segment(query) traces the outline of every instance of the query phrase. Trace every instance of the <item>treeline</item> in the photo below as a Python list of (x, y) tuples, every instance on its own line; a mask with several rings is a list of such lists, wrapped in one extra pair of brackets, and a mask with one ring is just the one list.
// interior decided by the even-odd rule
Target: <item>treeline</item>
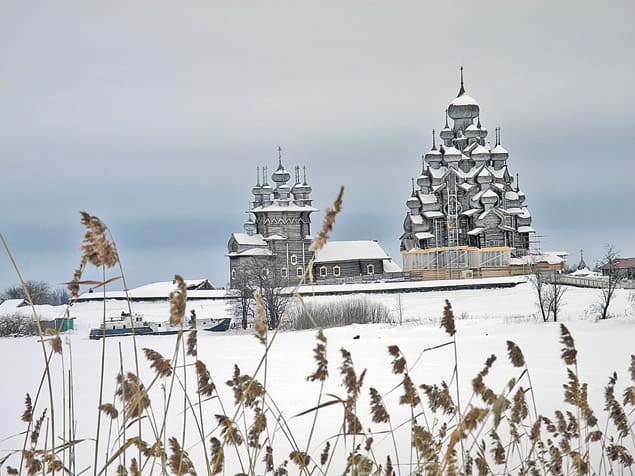
[[(43, 304), (58, 305), (68, 304), (69, 295), (65, 288), (58, 288), (52, 289), (50, 285), (45, 281), (29, 280), (25, 284), (33, 303), (37, 305)], [(0, 302), (9, 299), (28, 299), (25, 290), (20, 284), (15, 284), (5, 289), (0, 295)]]

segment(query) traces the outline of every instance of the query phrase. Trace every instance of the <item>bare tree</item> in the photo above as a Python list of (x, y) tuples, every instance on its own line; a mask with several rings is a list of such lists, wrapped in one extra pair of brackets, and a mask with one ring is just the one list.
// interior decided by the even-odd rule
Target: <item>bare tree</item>
[(616, 250), (614, 246), (609, 244), (605, 248), (605, 253), (602, 259), (603, 263), (601, 267), (603, 273), (606, 278), (604, 281), (605, 285), (601, 290), (600, 297), (598, 304), (600, 319), (606, 319), (610, 317), (608, 311), (616, 290), (624, 278), (622, 271), (617, 266), (617, 261), (619, 257), (619, 251)]
[(533, 286), (536, 293), (538, 303), (537, 304), (544, 322), (547, 322), (549, 318), (549, 310), (547, 301), (548, 301), (545, 291), (545, 283), (544, 274), (542, 273), (534, 266), (533, 272), (529, 279)]
[(552, 316), (554, 322), (557, 322), (562, 305), (564, 296), (567, 288), (561, 284), (560, 273), (554, 270), (552, 275), (550, 277), (546, 292), (545, 301), (547, 305), (548, 315)]
[(240, 270), (233, 281), (234, 286), (230, 291), (230, 295), (234, 298), (231, 304), (233, 314), (241, 320), (241, 325), (243, 329), (247, 328), (250, 320), (254, 318), (254, 307), (253, 305), (254, 291), (253, 279), (249, 270)]
[(544, 322), (548, 321), (552, 318), (555, 323), (558, 319), (563, 302), (563, 298), (566, 292), (566, 288), (562, 284), (560, 280), (560, 274), (555, 271), (549, 274), (534, 267), (534, 271), (530, 278), (536, 293), (539, 309)]
[[(44, 281), (29, 280), (24, 283), (34, 305), (35, 304), (49, 304), (51, 300), (51, 290), (49, 284)], [(2, 299), (27, 299), (27, 294), (20, 284), (8, 287), (2, 294)]]
[(241, 319), (243, 328), (247, 327), (248, 322), (254, 315), (254, 293), (259, 291), (265, 305), (269, 328), (273, 329), (277, 326), (289, 299), (285, 286), (286, 278), (282, 277), (277, 267), (273, 265), (270, 258), (255, 258), (248, 262), (242, 264), (233, 282), (232, 295), (236, 298), (233, 306), (234, 314)]

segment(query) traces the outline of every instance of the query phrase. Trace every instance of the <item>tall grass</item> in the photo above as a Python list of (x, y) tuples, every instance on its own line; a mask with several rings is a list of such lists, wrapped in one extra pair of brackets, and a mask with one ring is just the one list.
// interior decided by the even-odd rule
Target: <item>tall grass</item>
[[(22, 447), (6, 455), (0, 464), (9, 474), (65, 473), (70, 474), (159, 474), (324, 475), (330, 474), (375, 475), (631, 474), (635, 444), (633, 417), (635, 410), (635, 356), (631, 356), (628, 385), (618, 387), (618, 374), (612, 373), (605, 388), (605, 404), (601, 414), (589, 406), (588, 387), (581, 378), (574, 338), (565, 325), (560, 325), (561, 356), (567, 372), (563, 406), (548, 416), (538, 414), (530, 367), (518, 344), (507, 341), (508, 357), (514, 371), (503, 388), (491, 388), (487, 380), (498, 356), (485, 356), (481, 370), (471, 379), (471, 389), (462, 389), (459, 377), (459, 334), (450, 302), (439, 312), (441, 325), (447, 336), (412, 357), (394, 344), (386, 347), (386, 364), (391, 370), (394, 380), (384, 382), (386, 388), (366, 387), (367, 370), (356, 368), (353, 353), (342, 347), (333, 357), (322, 327), (365, 313), (365, 322), (385, 319), (386, 311), (371, 309), (363, 302), (333, 301), (339, 319), (331, 319), (325, 310), (305, 303), (298, 295), (294, 296), (304, 323), (318, 328), (313, 351), (315, 366), (303, 382), (287, 382), (306, 387), (306, 409), (295, 416), (279, 406), (273, 397), (267, 377), (270, 353), (289, 315), (284, 315), (276, 329), (268, 332), (264, 302), (256, 295), (255, 339), (263, 351), (249, 372), (235, 364), (230, 379), (221, 383), (198, 354), (198, 334), (183, 323), (188, 293), (181, 277), (176, 275), (176, 289), (170, 296), (170, 322), (181, 327), (168, 356), (150, 348), (140, 348), (133, 335), (133, 363), (126, 360), (120, 347), (114, 389), (110, 394), (104, 383), (110, 370), (106, 357), (110, 341), (102, 338), (99, 399), (95, 404), (94, 435), (76, 435), (75, 397), (84, 384), (73, 379), (71, 345), (63, 346), (59, 335), (40, 334), (44, 369), (38, 388), (26, 395), (22, 419), (26, 425)], [(109, 229), (96, 217), (82, 214), (82, 222), (87, 227), (80, 266), (68, 286), (76, 298), (84, 286), (103, 288), (113, 279), (124, 277), (120, 265), (119, 276), (110, 279), (105, 272), (121, 264)], [(424, 353), (451, 350), (452, 370), (443, 382), (415, 381), (417, 365)], [(342, 203), (341, 191), (315, 242), (314, 249), (324, 246)], [(100, 282), (81, 280), (87, 265), (96, 266), (103, 274)], [(91, 467), (78, 467), (78, 454), (93, 452)], [(52, 375), (51, 359), (63, 359), (62, 375)], [(290, 420), (309, 417), (310, 423), (300, 430)], [(60, 400), (53, 398), (61, 381), (64, 391)], [(221, 385), (231, 390), (231, 398), (219, 389)], [(48, 392), (47, 404), (40, 397)]]

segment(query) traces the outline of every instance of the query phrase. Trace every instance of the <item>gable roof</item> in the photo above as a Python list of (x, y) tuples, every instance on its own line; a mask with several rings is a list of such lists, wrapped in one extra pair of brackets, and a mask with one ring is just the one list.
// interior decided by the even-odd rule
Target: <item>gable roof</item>
[(319, 263), (354, 260), (369, 259), (377, 259), (382, 260), (390, 258), (376, 241), (366, 240), (362, 241), (329, 241), (322, 249), (315, 251), (315, 262)]
[(635, 268), (635, 258), (616, 258), (610, 267), (608, 262), (598, 268), (602, 270), (615, 269), (624, 269)]

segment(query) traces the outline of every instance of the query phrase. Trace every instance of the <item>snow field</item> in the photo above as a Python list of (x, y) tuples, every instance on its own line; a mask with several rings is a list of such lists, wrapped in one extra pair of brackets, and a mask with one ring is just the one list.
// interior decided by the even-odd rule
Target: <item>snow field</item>
[[(402, 325), (356, 325), (324, 330), (328, 341), (329, 378), (323, 390), (322, 403), (334, 398), (327, 394), (343, 397), (347, 394), (340, 384), (341, 347), (350, 351), (358, 374), (367, 369), (358, 410), (363, 427), (381, 431), (389, 429), (385, 424), (372, 424), (369, 412), (368, 387), (376, 387), (384, 398), (394, 426), (401, 463), (409, 459), (409, 424), (399, 427), (411, 417), (410, 408), (397, 404), (403, 390), (397, 387), (402, 377), (392, 374), (387, 346), (398, 345), (408, 361), (409, 374), (415, 385), (449, 383), (452, 377), (454, 358), (452, 345), (430, 351), (424, 350), (451, 340), (438, 326), (445, 299), (451, 301), (456, 316), (459, 379), (461, 403), (465, 407), (471, 396), (471, 381), (491, 353), (498, 357), (485, 383), (499, 393), (512, 377), (518, 377), (521, 372), (508, 362), (505, 342), (510, 339), (519, 345), (526, 358), (535, 393), (538, 412), (552, 418), (554, 409), (564, 407), (562, 384), (566, 382), (566, 369), (560, 358), (560, 324), (540, 322), (534, 315), (536, 311), (531, 286), (526, 283), (512, 288), (412, 293), (401, 294)], [(589, 400), (603, 427), (606, 417), (603, 411), (603, 389), (614, 370), (620, 375), (618, 389), (628, 384), (629, 356), (634, 353), (635, 319), (627, 290), (618, 290), (612, 310), (616, 318), (596, 322), (592, 316), (592, 307), (597, 298), (597, 290), (568, 288), (561, 316), (575, 339), (581, 380), (589, 383)], [(311, 350), (315, 345), (315, 331), (290, 331), (278, 333), (267, 359), (257, 378), (266, 385), (269, 399), (274, 402), (284, 419), (275, 420), (276, 410), (269, 414), (268, 430), (273, 442), (276, 465), (288, 457), (291, 447), (285, 440), (283, 427), (287, 424), (298, 446), (304, 451), (314, 415), (294, 416), (315, 406), (319, 395), (319, 383), (306, 381), (306, 377), (316, 369)], [(82, 303), (73, 312), (78, 316), (77, 331), (64, 336), (64, 368), (58, 355), (53, 357), (51, 368), (57, 401), (55, 408), (59, 434), (63, 415), (62, 387), (72, 362), (77, 433), (78, 438), (93, 438), (96, 426), (101, 342), (88, 340), (88, 329), (99, 321), (102, 304)], [(26, 427), (20, 420), (26, 391), (34, 396), (42, 376), (43, 360), (38, 338), (0, 339), (0, 355), (5, 363), (3, 373), (4, 391), (0, 393), (0, 451), (21, 448), (21, 437), (14, 437)], [(221, 396), (202, 403), (206, 434), (216, 427), (215, 414), (234, 415), (233, 394), (225, 382), (231, 379), (235, 363), (242, 373), (252, 374), (261, 359), (264, 347), (251, 335), (241, 332), (199, 333), (198, 358), (206, 363)], [(121, 349), (125, 371), (134, 370), (134, 352), (131, 338), (110, 338), (106, 340), (105, 402), (112, 402)], [(333, 405), (320, 409), (309, 452), (316, 457), (327, 440), (338, 432), (342, 417), (341, 405)], [(138, 348), (150, 347), (169, 359), (174, 353), (176, 336), (138, 336)], [(183, 422), (181, 393), (176, 384), (166, 432), (167, 436), (181, 436)], [(197, 429), (188, 412), (186, 448), (201, 474), (204, 462)], [(170, 379), (156, 382), (150, 390), (154, 414), (158, 422), (170, 384)], [(164, 321), (168, 314), (168, 304), (136, 304), (133, 311)], [(375, 435), (375, 450), (382, 465), (388, 452), (395, 461), (392, 439), (385, 433)], [(204, 303), (190, 302), (198, 315), (227, 313), (221, 301)], [(77, 447), (78, 470), (92, 464), (93, 445), (86, 440)], [(147, 386), (155, 377), (150, 365), (139, 349), (140, 375)], [(382, 302), (398, 316), (398, 299), (392, 294), (373, 294), (369, 298)], [(228, 475), (240, 471), (240, 464), (230, 449), (226, 449)], [(191, 396), (196, 384), (193, 366), (189, 366), (187, 382)], [(345, 445), (340, 441), (336, 450), (344, 455), (351, 451), (352, 438)], [(36, 415), (49, 403), (43, 391)], [(120, 311), (118, 302), (107, 304), (114, 315)], [(306, 298), (324, 302), (338, 297)], [(332, 472), (342, 470), (343, 456)], [(417, 418), (423, 424), (428, 415)]]

